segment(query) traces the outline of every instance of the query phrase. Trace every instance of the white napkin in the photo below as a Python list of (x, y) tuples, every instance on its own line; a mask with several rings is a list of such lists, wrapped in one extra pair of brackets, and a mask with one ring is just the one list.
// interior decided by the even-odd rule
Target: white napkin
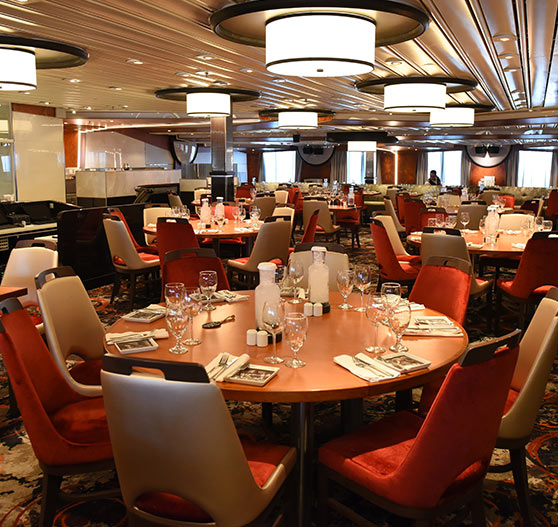
[[(376, 382), (397, 377), (401, 374), (395, 372), (388, 374), (386, 369), (386, 376), (383, 376), (376, 374), (370, 369), (366, 367), (357, 366), (350, 355), (340, 355), (333, 358), (335, 363), (345, 368), (358, 377), (369, 382)], [(361, 353), (362, 354), (355, 355), (364, 362), (371, 364), (369, 357)]]
[(166, 313), (166, 307), (159, 304), (151, 304), (145, 307), (141, 309), (144, 310), (151, 310), (155, 312), (162, 313)]
[(519, 249), (525, 250), (526, 244), (524, 243), (512, 243), (512, 247)]
[(464, 233), (470, 234), (475, 233), (479, 232), (478, 231), (478, 230), (465, 229), (461, 229), (461, 232)]
[(212, 299), (219, 301), (224, 301), (228, 303), (231, 303), (248, 300), (249, 297), (246, 295), (242, 295), (231, 291), (225, 290), (221, 290), (216, 292), (212, 295)]
[(405, 336), (414, 336), (437, 337), (453, 337), (462, 336), (462, 332), (458, 327), (448, 328), (429, 328), (423, 327), (414, 326), (407, 328), (404, 333)]
[(169, 338), (169, 334), (167, 330), (163, 328), (142, 332), (136, 332), (132, 331), (117, 333), (108, 333), (104, 335), (108, 344), (113, 344), (118, 341), (119, 342), (126, 340), (133, 340), (136, 338), (149, 338), (160, 339)]
[(409, 233), (414, 236), (420, 236), (422, 235), (422, 231), (416, 231)]
[(247, 227), (235, 227), (235, 232), (250, 232), (254, 229)]
[(484, 245), (484, 243), (477, 244), (472, 242), (467, 242), (467, 247), (474, 248), (482, 248)]
[(410, 310), (413, 311), (417, 311), (424, 310), (425, 306), (422, 304), (420, 304), (412, 302), (408, 302), (406, 303), (400, 303), (394, 310), (395, 314), (396, 313), (402, 312), (405, 307), (407, 304), (410, 306)]
[(219, 353), (214, 359), (207, 364), (205, 368), (208, 375), (213, 381), (221, 382), (226, 377), (233, 374), (244, 366), (250, 362), (250, 356), (246, 353), (238, 357), (227, 352), (228, 358), (227, 365), (224, 369), (218, 367), (220, 361), (224, 353)]

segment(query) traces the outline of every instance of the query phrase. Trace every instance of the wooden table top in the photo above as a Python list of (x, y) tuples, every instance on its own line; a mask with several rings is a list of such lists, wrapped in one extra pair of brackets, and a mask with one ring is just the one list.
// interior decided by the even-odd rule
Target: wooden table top
[[(198, 238), (222, 239), (229, 238), (235, 238), (256, 237), (259, 231), (259, 227), (255, 228), (251, 227), (250, 223), (246, 222), (242, 222), (237, 225), (244, 228), (248, 228), (249, 230), (236, 231), (237, 226), (232, 220), (225, 224), (224, 223), (222, 230), (218, 230), (216, 226), (212, 226), (211, 229), (199, 229), (199, 221), (192, 221), (191, 223), (195, 233)], [(151, 224), (144, 227), (143, 230), (146, 234), (156, 235), (156, 224)], [(261, 227), (263, 222), (259, 222)]]
[[(432, 362), (430, 368), (404, 375), (396, 379), (375, 383), (368, 383), (333, 362), (333, 357), (342, 354), (355, 354), (363, 351), (366, 346), (371, 345), (374, 333), (372, 324), (363, 313), (352, 311), (347, 312), (337, 308), (343, 299), (337, 291), (330, 294), (331, 312), (321, 317), (310, 317), (306, 343), (298, 354), (307, 366), (295, 370), (282, 365), (277, 375), (264, 388), (230, 383), (220, 383), (225, 399), (260, 402), (307, 402), (332, 401), (372, 396), (422, 385), (443, 375), (465, 350), (468, 343), (467, 333), (457, 337), (403, 337), (403, 342), (409, 347), (409, 351)], [(202, 339), (202, 345), (189, 347), (190, 351), (182, 355), (169, 354), (168, 349), (176, 343), (174, 338), (158, 340), (159, 347), (156, 351), (137, 354), (142, 357), (185, 362), (196, 362), (206, 365), (220, 352), (229, 352), (237, 356), (248, 352), (253, 364), (265, 364), (263, 358), (272, 354), (272, 345), (260, 348), (246, 345), (246, 330), (255, 327), (253, 291), (247, 291), (250, 300), (229, 304), (217, 304), (217, 309), (210, 312), (201, 312), (194, 320), (194, 336)], [(165, 327), (165, 320), (161, 319), (151, 324), (131, 323), (120, 320), (111, 327), (110, 332), (143, 331), (157, 327)], [(202, 329), (201, 324), (210, 320), (219, 320), (231, 314), (236, 314), (236, 320), (215, 329)], [(394, 338), (385, 326), (380, 325), (379, 344), (388, 347), (394, 343)], [(278, 355), (288, 359), (292, 354), (286, 341), (277, 344)], [(360, 299), (356, 293), (349, 296), (349, 302), (358, 307)], [(430, 310), (413, 312), (413, 315), (439, 314)], [(289, 308), (303, 310), (303, 304), (294, 305), (290, 304)], [(106, 346), (109, 352), (118, 353), (114, 346)]]
[(23, 287), (0, 286), (0, 301), (7, 300), (5, 299), (19, 297), (26, 295), (28, 292), (27, 288)]
[[(521, 256), (524, 250), (524, 246), (513, 246), (516, 244), (526, 244), (526, 237), (522, 234), (516, 233), (512, 234), (503, 232), (500, 232), (494, 245), (483, 244), (483, 234), (479, 231), (462, 231), (462, 235), (465, 239), (467, 243), (471, 243), (475, 246), (468, 246), (469, 253), (474, 254), (489, 254), (494, 256), (509, 257), (514, 257)], [(421, 234), (411, 234), (406, 238), (409, 243), (416, 246), (420, 246), (421, 242)]]

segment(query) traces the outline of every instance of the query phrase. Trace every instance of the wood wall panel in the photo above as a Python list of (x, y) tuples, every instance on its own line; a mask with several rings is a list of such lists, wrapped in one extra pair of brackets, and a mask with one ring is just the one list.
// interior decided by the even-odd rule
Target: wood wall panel
[(506, 163), (504, 162), (495, 167), (487, 168), (471, 163), (471, 169), (469, 181), (469, 185), (478, 185), (481, 179), (486, 176), (495, 176), (495, 184), (499, 186), (506, 186)]
[(302, 162), (301, 169), (301, 181), (304, 181), (308, 179), (325, 179), (329, 180), (331, 171), (331, 161), (327, 162), (317, 166)]
[(56, 108), (52, 107), (41, 106), (31, 105), (26, 104), (12, 103), (12, 111), (17, 112), (39, 115), (50, 117), (56, 117)]
[(394, 178), (395, 170), (395, 156), (392, 152), (378, 151), (378, 160), (380, 168), (381, 180), (382, 184), (393, 184), (395, 180)]
[(262, 162), (263, 162), (263, 153), (260, 151), (248, 151), (246, 160), (247, 164), (247, 176), (248, 182), (252, 182), (254, 178), (258, 181)]
[(415, 184), (416, 180), (416, 176), (418, 159), (418, 152), (411, 150), (406, 150), (404, 151), (399, 151), (397, 156), (398, 160), (398, 173), (397, 184)]
[(65, 164), (66, 167), (79, 167), (79, 142), (78, 131), (74, 129), (70, 129), (66, 126), (64, 126), (64, 142)]

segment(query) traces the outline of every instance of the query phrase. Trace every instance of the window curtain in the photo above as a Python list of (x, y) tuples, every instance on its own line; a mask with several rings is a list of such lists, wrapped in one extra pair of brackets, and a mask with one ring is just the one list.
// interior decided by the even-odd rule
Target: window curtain
[(467, 153), (466, 148), (463, 148), (461, 158), (461, 186), (467, 186), (469, 185), (471, 169), (471, 159)]
[(337, 181), (344, 184), (347, 180), (347, 152), (336, 149), (331, 159), (331, 163), (330, 178), (331, 181)]
[(295, 156), (295, 182), (299, 182), (301, 181), (302, 163), (303, 163), (302, 159), (298, 153)]
[(415, 182), (420, 185), (425, 184), (428, 178), (427, 172), (428, 164), (427, 152), (419, 152), (417, 160), (417, 166)]
[(552, 156), (552, 160), (550, 178), (549, 186), (552, 187), (557, 187), (558, 185), (558, 151), (554, 151)]
[[(518, 186), (518, 179), (519, 157), (519, 147), (515, 145), (512, 146), (508, 155), (505, 162), (506, 164), (506, 184), (509, 186)], [(554, 161), (554, 155), (553, 158)]]
[(375, 155), (376, 155), (375, 170), (375, 183), (378, 184), (382, 184), (381, 164), (380, 160), (381, 156), (380, 151), (377, 151)]

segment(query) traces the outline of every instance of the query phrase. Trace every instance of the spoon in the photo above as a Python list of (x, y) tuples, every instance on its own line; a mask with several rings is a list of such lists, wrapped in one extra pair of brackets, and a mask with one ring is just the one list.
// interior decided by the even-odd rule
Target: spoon
[(219, 321), (210, 321), (203, 324), (202, 323), (202, 328), (207, 329), (211, 329), (220, 327), (223, 323), (229, 322), (235, 320), (235, 315), (233, 314)]

